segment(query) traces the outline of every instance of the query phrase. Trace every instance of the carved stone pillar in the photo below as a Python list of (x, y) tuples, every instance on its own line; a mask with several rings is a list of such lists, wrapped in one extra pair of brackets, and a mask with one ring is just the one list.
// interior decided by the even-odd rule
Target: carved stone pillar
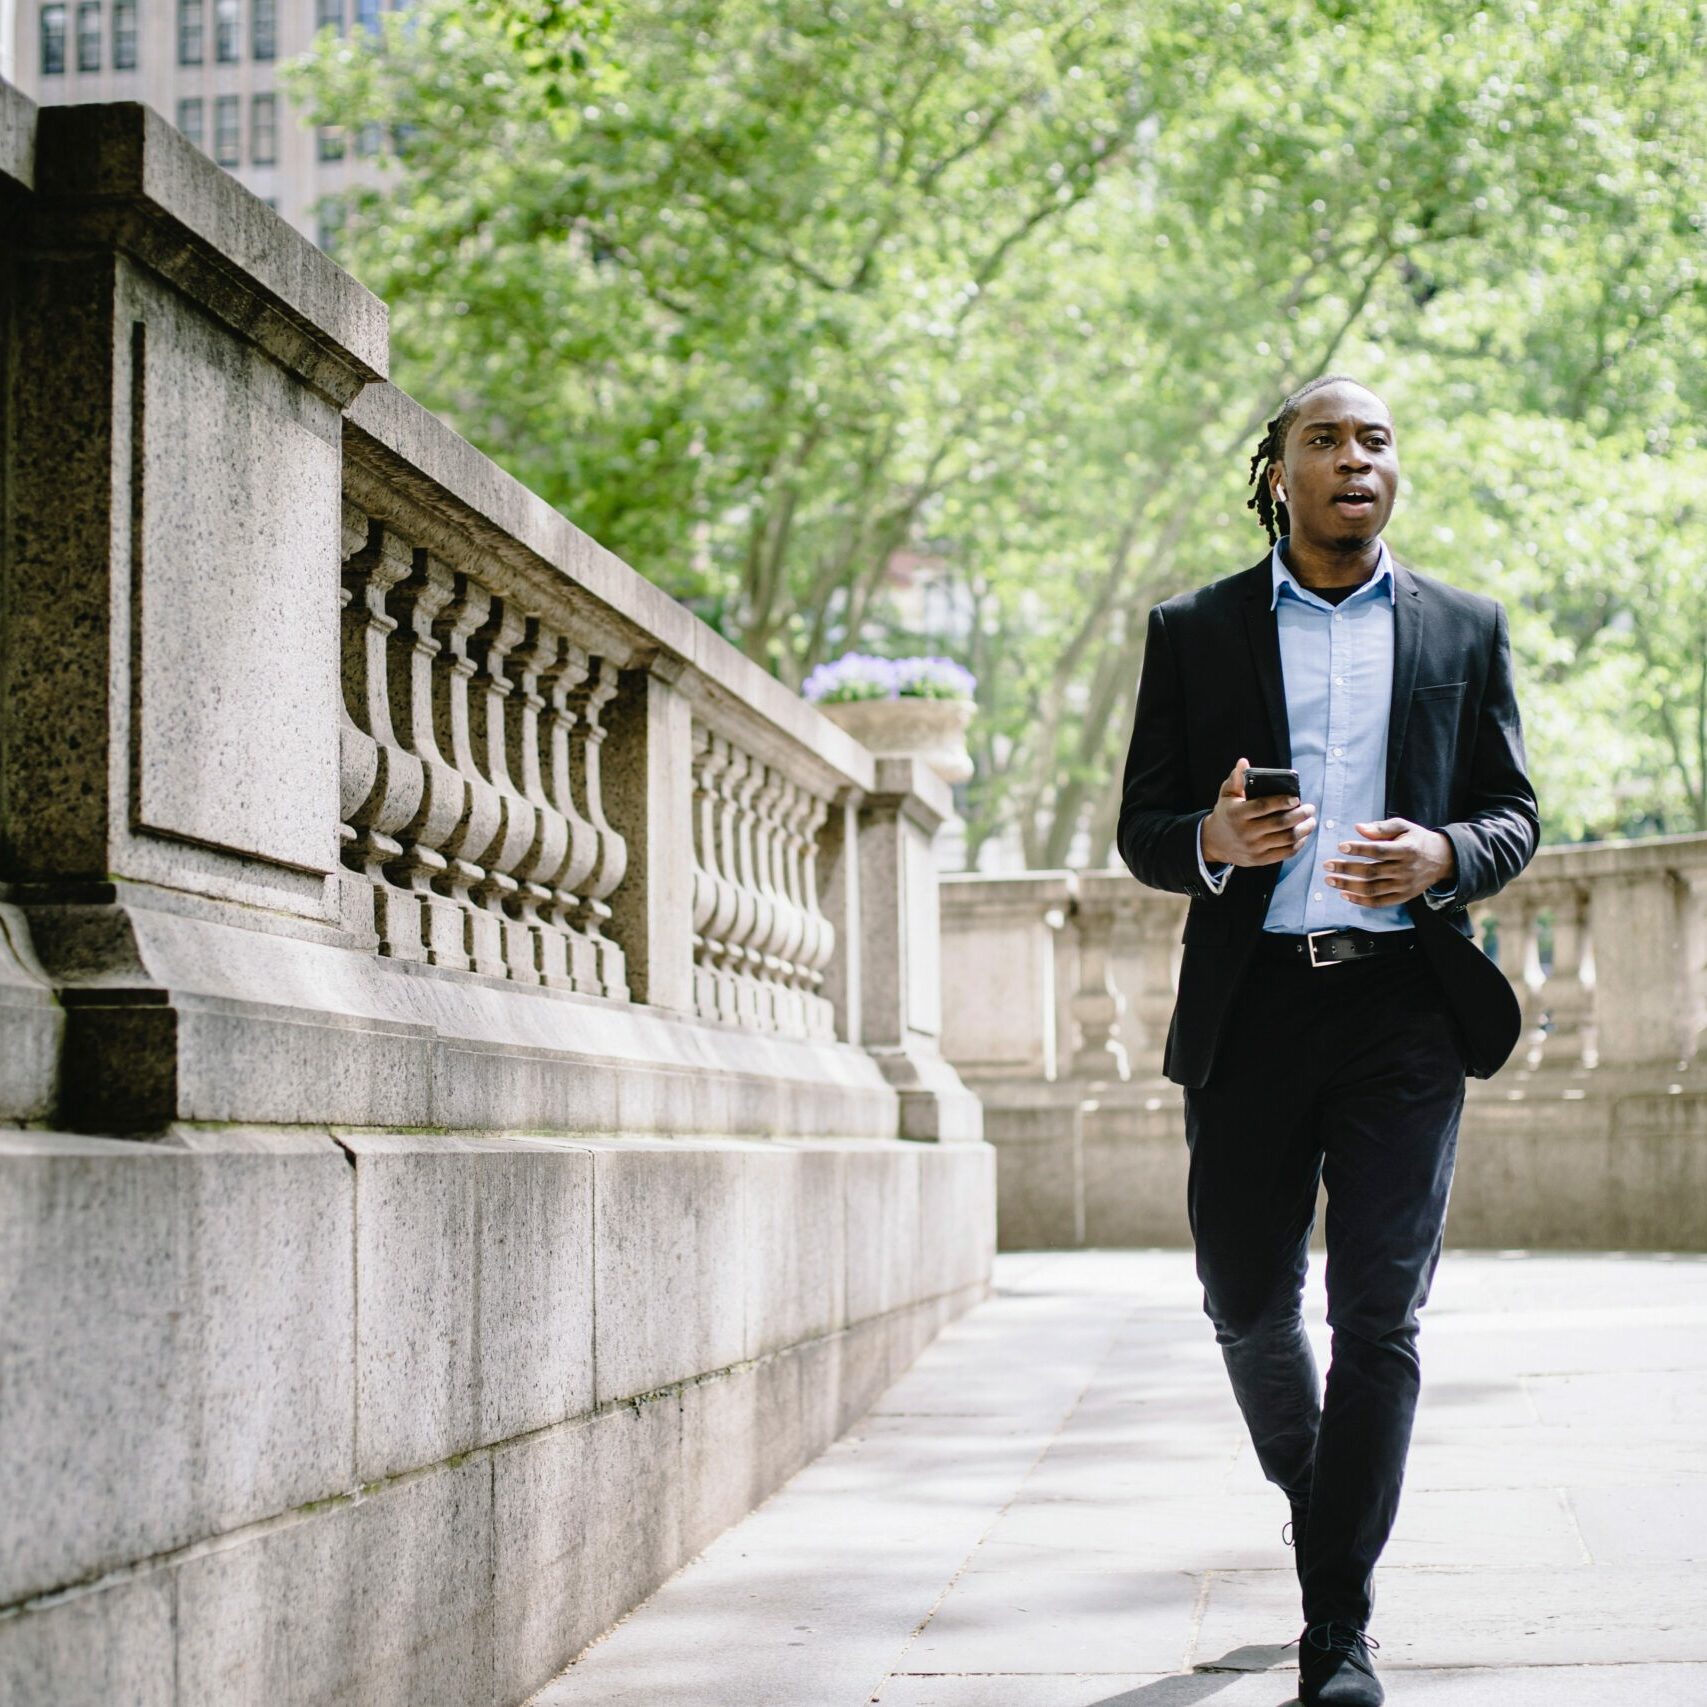
[(543, 682), (560, 660), (564, 641), (538, 620), (529, 621), (526, 641), (511, 655), (516, 680), (515, 713), (507, 722), (508, 768), (514, 784), (533, 811), (533, 839), (516, 872), (522, 888), (518, 908), (533, 940), (533, 955), (539, 981), (557, 987), (571, 987), (567, 934), (552, 917), (553, 879), (564, 865), (571, 837), (568, 821), (552, 802), (546, 789), (545, 774), (549, 759)]
[(1551, 1072), (1576, 1072), (1594, 1063), (1594, 994), (1585, 977), (1585, 957), (1588, 947), (1588, 890), (1573, 880), (1536, 884), (1538, 906), (1551, 914), (1553, 941), (1552, 965), (1538, 993), (1538, 1002), (1550, 1024), (1536, 1064)]
[[(424, 780), (419, 758), (404, 749), (394, 730), (390, 707), (389, 655), (398, 621), (386, 611), (387, 596), (410, 575), (410, 549), (389, 530), (378, 526), (348, 559), (344, 571), (345, 592), (343, 672), (345, 706), (343, 779), (345, 819), (355, 832), (351, 851), (370, 887), (371, 921), (382, 953), (401, 960), (425, 960), (421, 905), (413, 892), (393, 882), (385, 870), (404, 852), (395, 835), (414, 818), (423, 794)], [(368, 782), (361, 798), (354, 798), (357, 783)]]
[[(592, 878), (600, 863), (601, 836), (577, 800), (577, 792), (585, 799), (585, 777), (575, 777), (573, 732), (578, 718), (570, 697), (587, 681), (592, 663), (587, 652), (567, 640), (543, 672), (547, 706), (549, 796), (568, 829), (568, 845), (557, 869), (541, 879), (552, 891), (547, 916), (567, 947), (567, 977), (570, 987), (588, 993), (603, 993), (597, 948), (577, 922), (582, 913), (581, 887)], [(545, 981), (555, 982), (555, 970)]]
[(423, 938), (429, 963), (459, 970), (470, 968), (465, 903), (448, 891), (449, 843), (463, 816), (467, 799), (467, 780), (439, 751), (435, 725), (435, 672), (443, 667), (435, 625), (455, 594), (453, 572), (424, 551), (416, 551), (411, 576), (394, 597), (405, 632), (389, 650), (392, 701), (399, 709), (402, 742), (422, 767), (423, 793), (416, 815), (399, 833), (404, 848), (393, 872), (415, 896), (421, 910)]
[(1129, 994), (1127, 1035), (1137, 1040), (1128, 1050), (1134, 1078), (1153, 1078), (1161, 1075), (1166, 1037), (1175, 1001), (1174, 961), (1183, 921), (1182, 909), (1165, 898), (1142, 895), (1136, 909), (1136, 928), (1140, 937), (1136, 959), (1136, 988)]
[(1126, 1080), (1131, 1076), (1127, 1053), (1117, 1034), (1126, 1001), (1113, 980), (1111, 949), (1117, 907), (1114, 898), (1099, 896), (1094, 876), (1086, 874), (1072, 917), (1078, 938), (1079, 978), (1073, 998), (1073, 1015), (1078, 1035), (1071, 1065), (1075, 1076), (1098, 1080)]
[(1695, 867), (1678, 873), (1684, 911), (1683, 1002), (1683, 1060), (1700, 1068), (1707, 1039), (1707, 868)]
[(509, 656), (526, 632), (526, 617), (506, 600), (494, 600), (490, 615), (473, 639), (479, 669), (470, 691), (470, 740), (480, 775), (498, 800), (500, 825), (484, 855), (485, 876), (473, 893), (492, 919), (500, 942), (502, 965), (512, 981), (539, 982), (536, 945), (537, 920), (530, 920), (522, 909), (520, 870), (535, 840), (535, 810), (513, 781), (509, 772), (507, 724), (517, 714), (512, 702), (516, 685), (507, 670)]
[(901, 1094), (901, 1136), (936, 1141), (975, 1139), (982, 1135), (982, 1107), (939, 1051), (942, 1004), (939, 896), (930, 841), (950, 811), (949, 787), (919, 759), (878, 758), (874, 790), (863, 803), (859, 819), (859, 888), (862, 934), (860, 957), (861, 1039)]
[[(630, 993), (630, 974), (624, 946), (606, 932), (614, 918), (613, 898), (629, 879), (630, 845), (606, 815), (607, 788), (602, 759), (607, 737), (606, 710), (619, 691), (619, 672), (609, 660), (602, 657), (586, 678), (571, 690), (568, 703), (575, 716), (570, 731), (572, 766), (597, 847), (595, 866), (582, 884), (580, 905), (573, 918), (576, 928), (592, 947), (600, 994), (626, 1000)], [(684, 872), (691, 858), (688, 839), (680, 834), (687, 806), (683, 793), (691, 774), (685, 711), (655, 695), (654, 712), (668, 724), (668, 739), (675, 742), (666, 762), (662, 751), (654, 755), (660, 768), (658, 787), (677, 815), (674, 826), (680, 847), (658, 880), (667, 883), (673, 901), (679, 900)], [(686, 917), (676, 919), (673, 927), (687, 945)], [(674, 1006), (678, 972), (672, 969), (669, 986)], [(665, 686), (663, 675), (655, 671), (653, 677)]]
[[(611, 932), (626, 953), (626, 976), (635, 1000), (683, 1014), (693, 1012), (693, 842), (688, 832), (693, 810), (691, 708), (674, 687), (677, 671), (667, 675), (655, 664), (621, 672), (601, 722), (593, 720), (600, 701), (592, 694), (578, 697), (577, 746), (589, 784), (588, 816), (600, 830), (602, 869), (586, 890), (588, 924), (599, 922), (596, 909), (609, 917)], [(605, 805), (626, 836), (626, 844), (604, 823)], [(599, 746), (608, 762), (600, 769)]]

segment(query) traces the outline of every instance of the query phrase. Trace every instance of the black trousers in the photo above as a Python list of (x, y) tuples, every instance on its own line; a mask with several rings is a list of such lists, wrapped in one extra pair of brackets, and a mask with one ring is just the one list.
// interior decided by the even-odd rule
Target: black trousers
[[(1185, 1092), (1189, 1212), (1204, 1300), (1261, 1467), (1294, 1504), (1306, 1623), (1335, 1619), (1364, 1628), (1373, 1608), (1373, 1571), (1396, 1515), (1419, 1390), (1418, 1320), (1440, 1253), (1464, 1092), (1465, 1058), (1460, 1031), (1431, 968), (1417, 949), (1319, 969), (1273, 961), (1258, 946), (1229, 1012), (1208, 1083)], [(1323, 1397), (1300, 1309), (1319, 1180), (1326, 1183), (1326, 1283), (1332, 1352)]]

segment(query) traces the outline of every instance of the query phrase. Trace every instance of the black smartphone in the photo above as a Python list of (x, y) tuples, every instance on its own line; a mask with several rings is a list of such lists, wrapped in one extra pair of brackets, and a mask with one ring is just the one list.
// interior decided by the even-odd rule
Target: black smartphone
[(1280, 796), (1299, 796), (1301, 792), (1299, 774), (1294, 768), (1247, 767), (1243, 775), (1246, 799)]

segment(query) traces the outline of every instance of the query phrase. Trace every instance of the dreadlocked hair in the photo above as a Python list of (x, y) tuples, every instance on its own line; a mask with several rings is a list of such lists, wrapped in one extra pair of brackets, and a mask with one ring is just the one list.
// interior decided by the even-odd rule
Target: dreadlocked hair
[(1320, 376), (1299, 387), (1284, 400), (1276, 416), (1270, 420), (1251, 460), (1249, 480), (1256, 488), (1246, 507), (1255, 510), (1266, 531), (1271, 545), (1290, 528), (1286, 505), (1276, 498), (1267, 475), (1268, 466), (1281, 464), (1286, 437), (1306, 398), (1317, 390), (1335, 383), (1360, 383), (1345, 375), (1330, 374)]

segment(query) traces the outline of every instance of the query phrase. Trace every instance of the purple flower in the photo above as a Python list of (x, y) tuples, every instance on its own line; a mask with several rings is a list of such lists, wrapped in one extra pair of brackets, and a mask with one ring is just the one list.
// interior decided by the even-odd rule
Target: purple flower
[(803, 682), (802, 695), (812, 703), (912, 697), (968, 700), (974, 698), (976, 682), (971, 673), (951, 659), (935, 657), (894, 660), (853, 652), (816, 667)]

